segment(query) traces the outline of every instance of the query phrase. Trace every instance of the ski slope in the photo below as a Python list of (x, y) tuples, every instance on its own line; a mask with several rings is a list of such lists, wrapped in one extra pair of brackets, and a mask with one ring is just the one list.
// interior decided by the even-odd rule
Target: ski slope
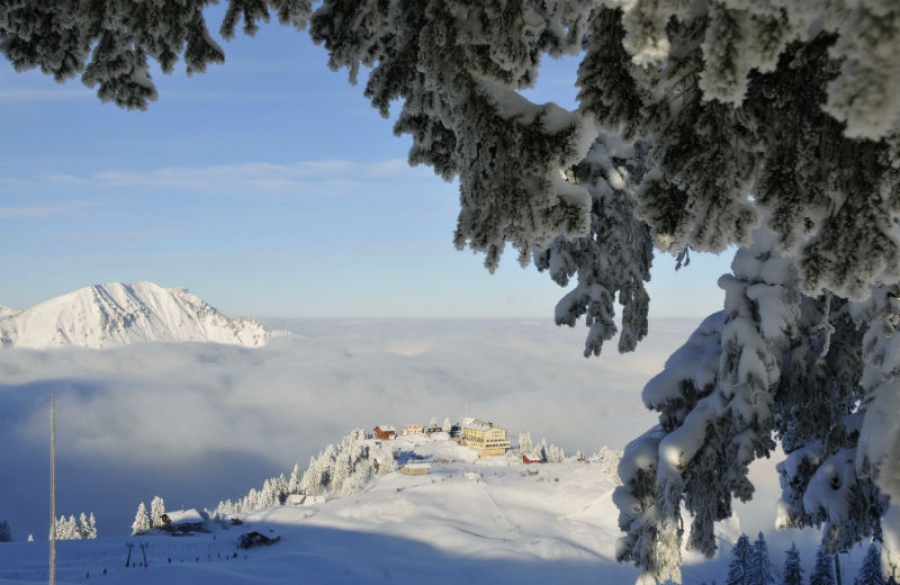
[[(606, 474), (600, 461), (579, 462), (571, 458), (562, 463), (529, 466), (537, 474), (531, 475), (515, 457), (475, 458), (473, 452), (450, 441), (430, 441), (424, 436), (397, 439), (395, 449), (432, 463), (429, 475), (408, 477), (396, 471), (383, 477), (361, 493), (308, 506), (279, 506), (239, 516), (242, 525), (213, 526), (211, 532), (174, 537), (160, 531), (139, 537), (117, 537), (57, 542), (57, 583), (151, 584), (166, 583), (224, 584), (279, 583), (338, 584), (421, 582), (451, 582), (485, 580), (499, 584), (630, 583), (638, 571), (614, 561), (617, 512), (610, 497), (617, 483)], [(48, 545), (45, 541), (0, 544), (0, 584), (46, 582)], [(237, 548), (240, 535), (254, 530), (282, 537), (276, 544), (247, 550)], [(722, 568), (721, 562), (686, 567), (685, 575), (709, 574)], [(727, 529), (722, 535), (727, 552), (736, 533)]]

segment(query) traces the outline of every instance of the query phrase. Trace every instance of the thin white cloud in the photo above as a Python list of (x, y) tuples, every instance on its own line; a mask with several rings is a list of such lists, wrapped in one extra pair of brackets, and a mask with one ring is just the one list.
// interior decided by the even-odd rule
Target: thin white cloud
[(67, 205), (46, 205), (44, 206), (12, 206), (0, 207), (0, 221), (8, 221), (32, 219), (44, 219), (64, 216), (72, 212), (73, 206)]
[(82, 88), (35, 89), (23, 88), (17, 88), (15, 89), (6, 89), (0, 90), (0, 103), (32, 103), (37, 102), (97, 99), (95, 92)]
[(262, 193), (295, 195), (307, 189), (329, 187), (339, 190), (359, 188), (369, 183), (429, 179), (435, 177), (427, 167), (410, 167), (404, 159), (394, 159), (365, 163), (336, 159), (324, 159), (283, 164), (250, 162), (227, 165), (218, 165), (166, 167), (143, 171), (112, 169), (82, 175), (70, 174), (57, 174), (17, 180), (20, 188), (36, 189), (42, 187), (55, 190), (63, 189), (85, 191), (115, 190), (125, 193), (143, 192), (159, 189), (171, 189), (186, 190), (196, 194), (243, 194), (252, 195)]
[(107, 232), (94, 231), (84, 232), (58, 232), (56, 235), (57, 239), (68, 242), (75, 243), (84, 243), (99, 242), (116, 243), (133, 242), (137, 240), (149, 241), (178, 236), (182, 236), (188, 233), (187, 230), (169, 229), (155, 229), (153, 230), (111, 231)]

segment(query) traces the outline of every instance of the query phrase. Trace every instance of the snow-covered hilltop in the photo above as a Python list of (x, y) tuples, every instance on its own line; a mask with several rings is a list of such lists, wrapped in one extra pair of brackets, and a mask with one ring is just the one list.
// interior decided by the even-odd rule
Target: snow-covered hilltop
[[(280, 504), (267, 480), (262, 491), (253, 490), (254, 510), (220, 510), (215, 513), (167, 509), (162, 497), (154, 497), (150, 506), (139, 505), (132, 529), (141, 533), (135, 536), (69, 540), (56, 543), (56, 578), (67, 583), (91, 583), (100, 576), (102, 585), (167, 582), (203, 585), (285, 584), (298, 582), (337, 585), (380, 583), (490, 583), (494, 585), (621, 584), (634, 582), (637, 570), (615, 561), (618, 512), (612, 501), (616, 483), (602, 457), (570, 458), (557, 463), (528, 465), (516, 454), (479, 458), (475, 450), (458, 444), (444, 432), (403, 436), (383, 441), (363, 438), (365, 433), (354, 431), (337, 447), (328, 447), (336, 456), (325, 472), (338, 474), (344, 456), (369, 450), (345, 477), (366, 480), (349, 491), (330, 489), (324, 494), (288, 497)], [(37, 583), (46, 574), (47, 540), (28, 543), (23, 535), (18, 541), (0, 545), (0, 582), (11, 584)], [(723, 582), (728, 552), (741, 531), (738, 519), (716, 525), (724, 554), (710, 563), (687, 566), (685, 583)], [(128, 546), (136, 544), (129, 565)], [(367, 464), (380, 459), (377, 471)]]
[(260, 323), (246, 318), (230, 319), (184, 288), (165, 288), (150, 282), (141, 282), (134, 284), (111, 283), (86, 287), (43, 302), (22, 311), (0, 306), (0, 347), (43, 349), (68, 347), (107, 348), (142, 342), (173, 342), (202, 341), (255, 347), (264, 346), (270, 335)]

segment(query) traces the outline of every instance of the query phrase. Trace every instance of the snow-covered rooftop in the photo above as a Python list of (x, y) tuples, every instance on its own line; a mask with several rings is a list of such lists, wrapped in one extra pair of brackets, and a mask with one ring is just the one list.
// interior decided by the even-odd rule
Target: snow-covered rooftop
[(183, 510), (167, 512), (165, 513), (172, 525), (204, 523), (205, 520), (196, 509), (190, 509), (186, 510)]
[(486, 422), (476, 419), (469, 419), (468, 422), (464, 423), (464, 427), (476, 430), (485, 431), (490, 429), (494, 426), (491, 422)]

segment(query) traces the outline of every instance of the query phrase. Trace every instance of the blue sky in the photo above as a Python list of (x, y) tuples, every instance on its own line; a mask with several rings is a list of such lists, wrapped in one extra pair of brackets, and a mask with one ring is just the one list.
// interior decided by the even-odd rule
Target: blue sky
[[(172, 76), (155, 75), (160, 97), (146, 112), (125, 111), (101, 102), (77, 79), (61, 85), (36, 72), (16, 73), (6, 61), (0, 62), (0, 270), (0, 304), (20, 309), (89, 284), (151, 280), (165, 286), (185, 286), (229, 315), (262, 317), (552, 317), (554, 304), (564, 292), (544, 274), (520, 267), (510, 252), (492, 277), (482, 266), (482, 256), (454, 250), (451, 240), (458, 209), (457, 187), (438, 178), (426, 167), (410, 168), (405, 164), (410, 139), (392, 135), (393, 121), (381, 118), (343, 72), (329, 71), (324, 50), (310, 43), (308, 34), (272, 24), (255, 35), (224, 43), (226, 63), (189, 78), (178, 68)], [(721, 307), (722, 294), (714, 282), (728, 268), (729, 258), (695, 255), (689, 268), (676, 273), (671, 257), (657, 257), (651, 288), (653, 317), (703, 316)], [(549, 63), (531, 99), (572, 105), (574, 69), (571, 63)]]

